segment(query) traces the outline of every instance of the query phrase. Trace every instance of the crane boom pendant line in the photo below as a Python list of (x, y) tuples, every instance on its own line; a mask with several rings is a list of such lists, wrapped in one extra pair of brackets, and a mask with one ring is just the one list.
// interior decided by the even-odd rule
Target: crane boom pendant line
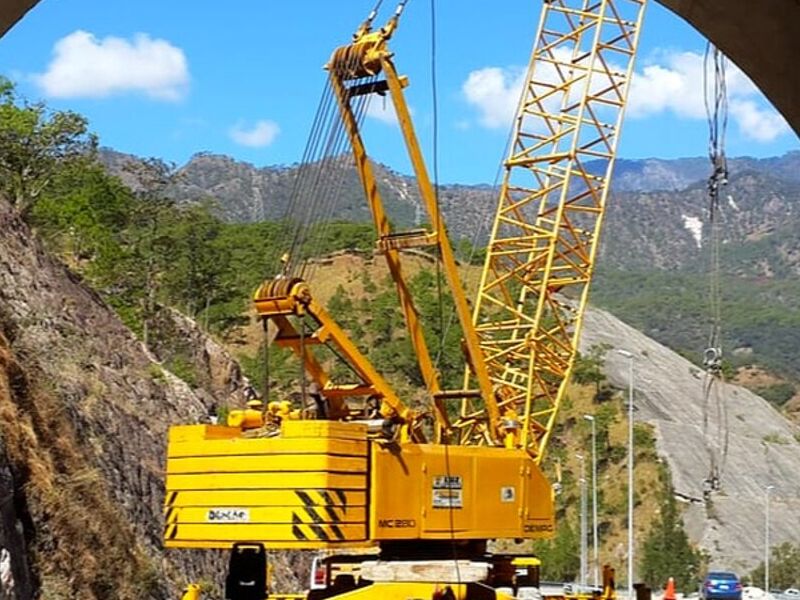
[[(537, 462), (541, 462), (574, 362), (596, 256), (600, 231), (645, 8), (646, 0), (605, 0), (593, 1), (554, 0), (545, 2), (520, 103), (481, 281), (472, 319), (502, 415), (510, 423), (522, 416), (518, 445), (528, 450)], [(462, 442), (480, 443), (491, 419), (484, 408), (467, 398), (462, 405)]]

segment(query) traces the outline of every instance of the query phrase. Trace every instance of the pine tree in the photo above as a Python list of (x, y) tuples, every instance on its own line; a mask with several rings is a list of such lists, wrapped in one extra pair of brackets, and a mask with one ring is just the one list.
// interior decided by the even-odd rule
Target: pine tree
[(690, 543), (684, 528), (677, 503), (672, 493), (671, 485), (667, 480), (664, 485), (665, 496), (660, 509), (660, 517), (653, 525), (644, 543), (640, 568), (641, 577), (652, 589), (661, 589), (670, 577), (674, 578), (675, 584), (678, 589), (686, 592), (695, 591), (701, 563), (701, 555)]
[(7, 195), (21, 216), (27, 217), (39, 197), (50, 183), (55, 173), (66, 163), (92, 158), (97, 146), (97, 138), (88, 132), (88, 122), (85, 117), (70, 111), (49, 111), (43, 103), (30, 103), (16, 95), (13, 84), (7, 79), (0, 76), (0, 191)]
[(543, 579), (555, 581), (572, 581), (578, 578), (580, 567), (580, 551), (579, 536), (567, 518), (558, 523), (556, 536), (551, 540), (534, 542), (534, 554), (542, 560), (542, 575)]
[[(796, 586), (800, 581), (800, 546), (795, 546), (787, 541), (771, 549), (770, 560), (770, 588), (775, 587), (783, 589)], [(763, 586), (765, 566), (763, 560), (758, 567), (751, 572), (749, 577), (752, 585)]]

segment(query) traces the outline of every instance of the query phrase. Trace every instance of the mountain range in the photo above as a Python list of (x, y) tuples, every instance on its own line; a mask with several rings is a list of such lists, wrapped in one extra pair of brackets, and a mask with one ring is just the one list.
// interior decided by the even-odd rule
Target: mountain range
[[(605, 267), (680, 269), (697, 270), (702, 263), (703, 241), (710, 235), (704, 222), (708, 207), (705, 182), (710, 170), (708, 158), (619, 160), (616, 165), (604, 236), (602, 260)], [(722, 243), (731, 247), (745, 246), (755, 249), (772, 244), (776, 234), (790, 233), (800, 218), (800, 150), (764, 160), (746, 157), (729, 160), (730, 182), (723, 190), (722, 223)], [(199, 152), (179, 169), (180, 177), (171, 192), (178, 201), (190, 202), (213, 200), (221, 217), (230, 222), (250, 222), (285, 218), (299, 165), (258, 167), (226, 156)], [(439, 187), (439, 199), (451, 236), (486, 242), (498, 191), (489, 185), (446, 184)], [(398, 173), (383, 164), (372, 165), (388, 214), (398, 228), (417, 226), (426, 221), (414, 178)], [(799, 253), (780, 234), (775, 255), (762, 260), (758, 252), (747, 252), (743, 264), (730, 265), (735, 273), (771, 276), (773, 271), (796, 270)], [(331, 215), (338, 220), (369, 221), (370, 215), (355, 169), (349, 168), (342, 174), (341, 191)], [(122, 165), (137, 158), (104, 148), (100, 158), (114, 173), (126, 176)]]
[[(800, 339), (800, 253), (800, 150), (779, 157), (760, 159), (746, 157), (729, 159), (729, 183), (723, 187), (716, 235), (720, 266), (718, 273), (710, 267), (713, 234), (708, 222), (707, 177), (710, 171), (708, 158), (618, 160), (600, 248), (593, 300), (656, 339), (685, 354), (700, 356), (710, 324), (709, 288), (719, 278), (722, 297), (725, 345), (730, 349), (729, 359), (737, 366), (756, 363), (794, 381), (800, 381), (800, 352), (794, 340)], [(291, 217), (289, 208), (300, 165), (259, 167), (224, 156), (200, 152), (181, 167), (170, 192), (178, 202), (212, 201), (221, 219), (231, 222), (250, 222)], [(491, 185), (440, 185), (439, 199), (451, 238), (481, 246), (487, 242), (497, 193)], [(418, 227), (427, 221), (414, 178), (397, 172), (382, 164), (372, 165), (390, 219), (397, 229)], [(353, 166), (342, 171), (329, 217), (339, 220), (366, 222), (371, 217)], [(125, 176), (122, 164), (135, 158), (104, 148), (100, 158), (112, 172)]]

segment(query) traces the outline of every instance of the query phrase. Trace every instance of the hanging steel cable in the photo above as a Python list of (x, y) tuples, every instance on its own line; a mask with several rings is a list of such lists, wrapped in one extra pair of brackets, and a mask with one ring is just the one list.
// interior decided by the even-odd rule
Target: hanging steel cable
[[(720, 265), (720, 254), (722, 230), (722, 218), (720, 196), (728, 181), (728, 171), (725, 144), (728, 114), (726, 71), (726, 59), (719, 49), (709, 43), (706, 49), (704, 65), (704, 96), (709, 132), (708, 153), (712, 168), (707, 187), (708, 195), (707, 220), (710, 241), (707, 245), (709, 254), (708, 272), (709, 282), (709, 332), (703, 356), (705, 371), (703, 383), (703, 432), (710, 463), (708, 476), (704, 482), (704, 494), (707, 499), (711, 492), (719, 490), (727, 456), (728, 444), (727, 411), (720, 387), (724, 384), (722, 338), (722, 303)], [(712, 433), (709, 428), (712, 415), (716, 424), (716, 430)], [(713, 70), (713, 81), (709, 82), (709, 74)]]
[[(326, 159), (328, 163), (320, 174), (315, 193), (321, 200), (307, 234), (310, 238), (306, 240), (309, 245), (299, 273), (304, 279), (309, 279), (313, 276), (315, 269), (310, 259), (318, 256), (330, 230), (332, 219), (342, 194), (344, 183), (348, 174), (353, 168), (352, 159), (349, 153), (349, 139), (340, 113), (331, 140), (331, 149)], [(370, 93), (356, 96), (353, 111), (358, 127), (362, 125), (371, 97)], [(373, 76), (364, 80), (359, 80), (359, 84), (372, 84), (377, 77)]]
[[(282, 255), (272, 283), (267, 287), (285, 293), (300, 280), (308, 281), (316, 269), (314, 258), (320, 254), (331, 226), (331, 221), (340, 200), (347, 175), (355, 166), (350, 151), (352, 131), (361, 128), (372, 95), (386, 93), (386, 87), (377, 79), (380, 69), (369, 55), (376, 41), (383, 43), (390, 36), (407, 1), (400, 2), (388, 24), (378, 32), (371, 33), (372, 23), (382, 2), (379, 0), (354, 35), (353, 44), (337, 49), (326, 67), (328, 76), (317, 110), (301, 162), (296, 171), (277, 246)], [(306, 362), (313, 370), (318, 363), (313, 350), (304, 340), (315, 328), (302, 311), (294, 315), (292, 325), (284, 323), (286, 331), (293, 330), (300, 341), (298, 351), (301, 365), (300, 380), (304, 407), (306, 403)], [(269, 360), (265, 355), (265, 389), (269, 389)], [(265, 348), (270, 342), (270, 336), (265, 328)]]
[[(278, 247), (291, 257), (294, 252), (293, 244), (298, 235), (299, 222), (296, 218), (298, 210), (298, 199), (303, 196), (309, 180), (309, 172), (318, 156), (321, 141), (324, 137), (320, 134), (329, 124), (331, 117), (331, 108), (335, 112), (334, 94), (330, 85), (326, 85), (323, 91), (302, 158), (299, 166), (296, 171), (289, 200), (283, 218), (284, 227), (281, 231), (281, 235), (277, 242)], [(281, 269), (285, 275), (289, 265), (284, 264)]]
[[(291, 279), (307, 276), (308, 259), (317, 254), (340, 195), (346, 171), (352, 166), (347, 153), (348, 138), (333, 83), (337, 79), (343, 79), (340, 72), (335, 73), (331, 70), (355, 70), (358, 57), (354, 55), (344, 63), (332, 63), (327, 81), (322, 93), (300, 165), (297, 169), (276, 245), (282, 254), (274, 272), (279, 277)], [(304, 342), (306, 335), (306, 324), (303, 316), (298, 316), (296, 326), (300, 339), (300, 376), (302, 404), (306, 406), (306, 353), (310, 351)], [(271, 342), (268, 328), (264, 327), (264, 382), (265, 398), (269, 398), (270, 374), (268, 347)], [(356, 95), (353, 108), (357, 122), (361, 125), (368, 106), (369, 94)], [(368, 30), (380, 4), (380, 0), (361, 28)], [(371, 84), (376, 77), (372, 76), (358, 82)]]
[[(436, 58), (436, 20), (435, 1), (431, 0), (430, 5), (431, 35), (431, 59), (430, 63), (431, 75), (431, 91), (433, 120), (432, 121), (432, 153), (433, 175), (433, 188), (437, 209), (434, 215), (434, 221), (433, 225), (434, 231), (440, 231), (441, 214), (439, 198), (439, 174), (438, 151), (438, 100)], [(435, 364), (437, 369), (440, 369), (440, 360), (445, 348), (446, 337), (443, 296), (441, 250), (438, 251), (435, 258), (436, 274), (437, 304), (439, 340)]]
[(331, 169), (335, 168), (337, 158), (335, 154), (338, 148), (338, 141), (342, 135), (342, 126), (338, 111), (334, 109), (331, 116), (321, 134), (320, 155), (314, 157), (312, 162), (304, 175), (304, 180), (301, 185), (295, 218), (297, 223), (294, 232), (290, 252), (288, 272), (292, 275), (299, 275), (303, 268), (304, 262), (303, 258), (304, 245), (312, 228), (318, 219), (321, 207), (328, 199), (324, 187), (330, 177)]
[[(330, 220), (338, 200), (347, 169), (350, 165), (347, 155), (348, 140), (331, 81), (329, 77), (322, 95), (301, 163), (297, 170), (284, 217), (285, 226), (279, 244), (286, 252), (283, 257), (282, 274), (286, 276), (302, 276), (306, 274), (307, 259), (319, 249), (320, 238), (312, 239), (313, 233)], [(360, 95), (354, 101), (354, 112), (361, 123), (368, 107), (369, 95)], [(351, 63), (337, 68), (352, 68), (355, 64), (356, 56)], [(372, 78), (365, 81), (370, 84)]]
[[(303, 221), (296, 216), (301, 209), (300, 199), (304, 196), (310, 173), (320, 152), (320, 143), (323, 138), (322, 132), (329, 127), (332, 111), (336, 112), (333, 91), (330, 85), (326, 85), (322, 93), (300, 164), (296, 171), (289, 200), (286, 207), (275, 244), (280, 254), (277, 264), (270, 265), (274, 272), (265, 274), (266, 279), (276, 275), (286, 277), (291, 269), (291, 258), (295, 253), (294, 249)], [(269, 399), (270, 374), (269, 348), (271, 341), (270, 329), (265, 319), (263, 328), (264, 382), (264, 404), (262, 410), (266, 410)]]
[(372, 23), (376, 17), (381, 6), (384, 0), (377, 0), (375, 5), (369, 14), (366, 20), (364, 25), (367, 27), (371, 27)]
[[(305, 175), (306, 185), (298, 195), (307, 200), (301, 200), (306, 209), (299, 214), (294, 232), (287, 273), (306, 279), (312, 278), (316, 269), (311, 259), (319, 254), (330, 228), (334, 212), (340, 199), (347, 173), (351, 170), (352, 162), (349, 152), (350, 140), (341, 110), (335, 110), (318, 135), (326, 140), (319, 158), (311, 161), (312, 167)], [(350, 102), (350, 108), (357, 127), (362, 126), (378, 76), (364, 69), (362, 62), (365, 58), (354, 51), (345, 61), (331, 60), (328, 86), (332, 91), (336, 81), (343, 82), (345, 101)], [(354, 35), (357, 40), (368, 33), (382, 3), (378, 0), (367, 18)], [(395, 19), (399, 18), (408, 0), (401, 0), (395, 10)]]

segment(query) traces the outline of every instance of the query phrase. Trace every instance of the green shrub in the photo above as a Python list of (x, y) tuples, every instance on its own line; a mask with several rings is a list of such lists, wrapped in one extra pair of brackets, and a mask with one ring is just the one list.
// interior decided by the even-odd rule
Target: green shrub
[(779, 407), (784, 404), (796, 394), (796, 388), (791, 383), (783, 382), (756, 388), (755, 387), (754, 392), (772, 404)]
[(190, 360), (183, 356), (177, 355), (169, 360), (165, 366), (170, 372), (181, 379), (192, 387), (196, 387), (198, 383), (197, 376), (194, 365)]

